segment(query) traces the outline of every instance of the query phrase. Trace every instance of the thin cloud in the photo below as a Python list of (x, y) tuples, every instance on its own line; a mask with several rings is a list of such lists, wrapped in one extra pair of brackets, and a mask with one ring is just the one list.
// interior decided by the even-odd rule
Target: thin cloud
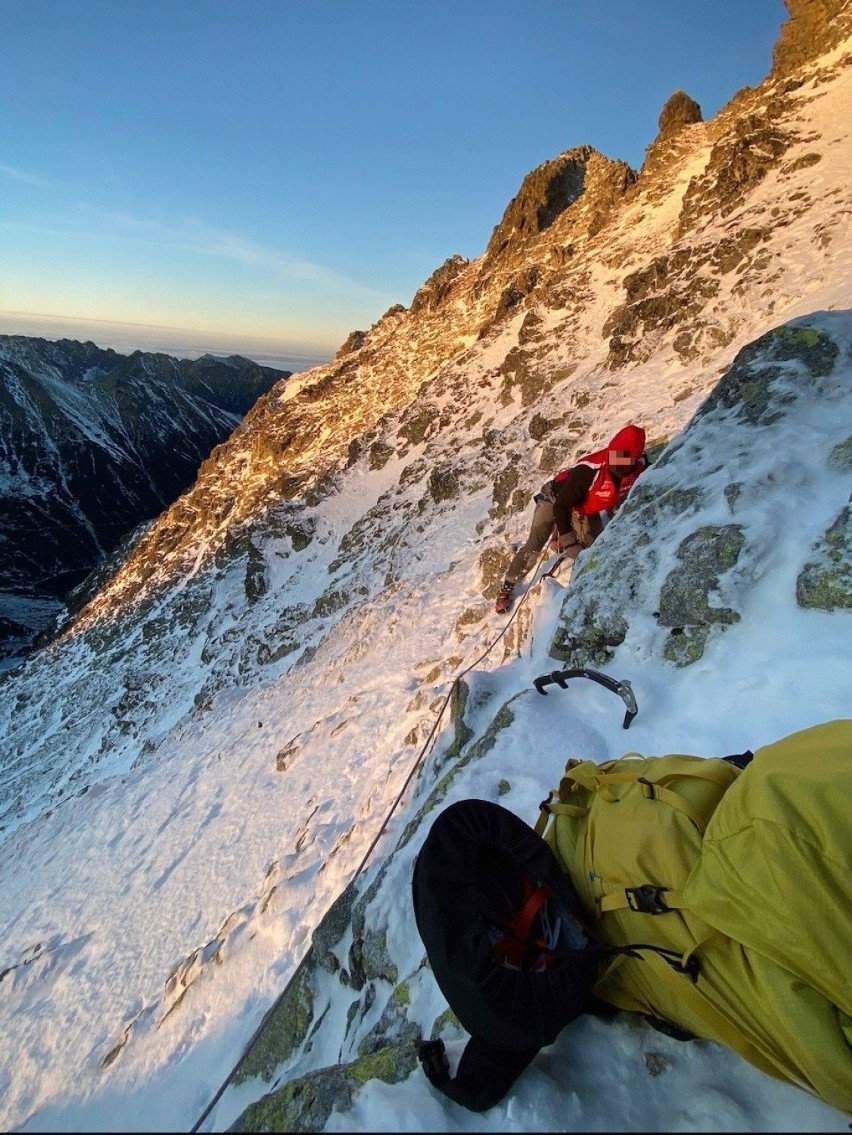
[(18, 317), (76, 323), (88, 325), (99, 324), (122, 327), (142, 328), (161, 331), (186, 331), (195, 334), (193, 330), (175, 325), (156, 323), (135, 322), (128, 320), (121, 320), (107, 319), (102, 317), (90, 318), (63, 314), (7, 309), (0, 309), (0, 319), (8, 317)]
[(192, 219), (182, 225), (171, 225), (134, 216), (126, 213), (111, 212), (100, 214), (102, 219), (119, 229), (125, 237), (142, 242), (166, 245), (182, 251), (233, 261), (252, 267), (261, 268), (285, 277), (371, 298), (387, 298), (384, 293), (325, 266), (293, 256), (284, 251), (263, 246), (235, 234), (217, 229)]
[[(230, 232), (219, 230), (191, 218), (181, 224), (166, 223), (117, 211), (107, 211), (79, 202), (67, 216), (44, 217), (40, 222), (0, 221), (0, 230), (28, 232), (87, 241), (119, 240), (229, 261), (269, 272), (282, 279), (307, 283), (372, 302), (389, 302), (388, 294), (318, 263), (293, 256), (285, 251), (261, 245)], [(0, 171), (9, 167), (0, 166)]]
[(43, 176), (19, 169), (4, 163), (0, 162), (0, 173), (22, 183), (40, 187), (48, 187), (54, 184), (53, 182)]

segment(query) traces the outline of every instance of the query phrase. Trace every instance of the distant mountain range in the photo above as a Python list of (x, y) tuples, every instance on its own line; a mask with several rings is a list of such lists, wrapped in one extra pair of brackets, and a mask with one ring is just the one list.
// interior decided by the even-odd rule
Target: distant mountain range
[(21, 656), (63, 609), (62, 598), (99, 566), (126, 536), (158, 515), (191, 485), (204, 458), (230, 435), (256, 400), (289, 373), (260, 366), (243, 357), (184, 359), (138, 351), (127, 357), (93, 343), (0, 335), (0, 663)]

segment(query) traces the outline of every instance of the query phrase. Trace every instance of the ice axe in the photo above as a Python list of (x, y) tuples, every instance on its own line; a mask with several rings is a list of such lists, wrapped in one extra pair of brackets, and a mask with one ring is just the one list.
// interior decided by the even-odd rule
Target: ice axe
[(591, 680), (619, 695), (627, 706), (622, 728), (627, 729), (638, 712), (638, 708), (631, 684), (628, 680), (620, 681), (600, 672), (586, 668), (557, 670), (534, 679), (534, 688), (541, 694), (546, 695), (545, 685), (555, 684), (566, 690), (569, 679), (583, 677)]

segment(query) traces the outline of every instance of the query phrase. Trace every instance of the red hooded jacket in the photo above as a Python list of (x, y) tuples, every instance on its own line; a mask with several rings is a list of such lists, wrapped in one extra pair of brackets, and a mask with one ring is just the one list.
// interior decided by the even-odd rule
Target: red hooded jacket
[[(592, 481), (584, 500), (571, 506), (574, 512), (588, 516), (619, 507), (638, 477), (648, 464), (644, 454), (646, 435), (644, 429), (631, 424), (618, 431), (604, 448), (581, 457), (573, 467), (559, 472), (554, 478), (554, 488), (557, 492), (560, 484), (566, 480), (574, 470), (583, 467), (592, 470)], [(629, 452), (634, 461), (634, 466), (617, 479), (610, 473), (608, 455), (611, 450), (621, 450)]]

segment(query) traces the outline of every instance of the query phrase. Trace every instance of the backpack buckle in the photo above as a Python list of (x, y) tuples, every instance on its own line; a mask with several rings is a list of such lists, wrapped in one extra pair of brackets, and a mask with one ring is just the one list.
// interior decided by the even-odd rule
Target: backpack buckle
[(673, 910), (665, 902), (661, 895), (669, 888), (648, 884), (625, 888), (625, 893), (629, 907), (633, 911), (655, 915), (665, 913)]

